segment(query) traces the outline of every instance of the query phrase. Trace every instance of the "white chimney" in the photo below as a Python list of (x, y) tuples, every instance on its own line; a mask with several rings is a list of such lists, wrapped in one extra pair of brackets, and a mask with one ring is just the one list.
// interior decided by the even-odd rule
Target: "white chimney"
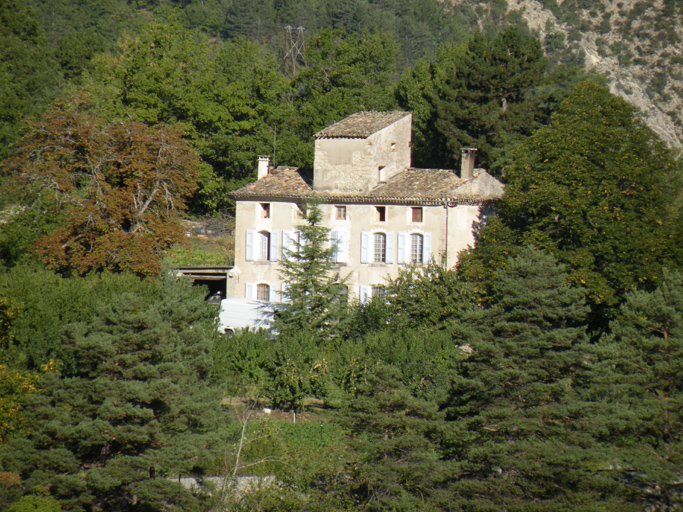
[(469, 180), (473, 178), (474, 173), (475, 157), (476, 148), (462, 148), (461, 163), (461, 171), (460, 175), (461, 179), (465, 180)]
[(270, 162), (268, 156), (258, 155), (258, 170), (257, 179), (259, 180), (269, 174), (269, 168)]

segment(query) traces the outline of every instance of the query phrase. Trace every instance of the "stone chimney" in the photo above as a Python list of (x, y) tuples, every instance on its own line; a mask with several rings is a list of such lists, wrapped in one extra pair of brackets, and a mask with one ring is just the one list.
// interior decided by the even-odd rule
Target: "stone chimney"
[(269, 170), (270, 162), (268, 156), (258, 155), (258, 170), (257, 179), (259, 180), (269, 174)]
[(475, 148), (462, 148), (461, 163), (461, 171), (460, 175), (461, 179), (465, 180), (469, 180), (473, 178), (475, 165), (475, 152), (478, 150)]

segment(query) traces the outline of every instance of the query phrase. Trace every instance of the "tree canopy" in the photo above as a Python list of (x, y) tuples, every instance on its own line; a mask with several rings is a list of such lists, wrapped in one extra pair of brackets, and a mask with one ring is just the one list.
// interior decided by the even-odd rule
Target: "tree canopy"
[[(506, 192), (500, 206), (499, 217), (483, 230), (473, 256), (487, 267), (493, 268), (517, 248), (531, 245), (546, 250), (567, 266), (571, 282), (586, 286), (588, 297), (597, 311), (618, 303), (625, 293), (638, 287), (654, 287), (660, 278), (662, 264), (676, 258), (681, 246), (676, 234), (679, 215), (675, 198), (679, 186), (678, 164), (671, 153), (649, 128), (645, 126), (632, 106), (609, 93), (607, 88), (585, 81), (577, 87), (552, 117), (551, 125), (540, 129), (518, 147), (506, 172)], [(465, 257), (465, 267), (473, 262)]]
[[(111, 510), (162, 510), (165, 502), (184, 510), (197, 510), (197, 499), (170, 477), (200, 475), (211, 467), (223, 443), (220, 425), (226, 423), (218, 404), (219, 398), (208, 385), (208, 373), (211, 367), (210, 350), (217, 334), (213, 326), (213, 308), (205, 303), (203, 291), (169, 276), (155, 281), (147, 280), (136, 290), (115, 292), (98, 303), (96, 312), (89, 322), (73, 322), (64, 326), (59, 340), (67, 352), (62, 360), (56, 360), (47, 365), (39, 380), (42, 392), (33, 394), (26, 400), (31, 430), (27, 436), (10, 439), (2, 456), (3, 470), (20, 475), (29, 493), (50, 495), (72, 510), (89, 510), (96, 508)], [(106, 279), (128, 281), (127, 275), (108, 275)]]
[(84, 105), (77, 99), (75, 104), (61, 103), (52, 107), (41, 118), (30, 123), (28, 133), (18, 142), (16, 155), (4, 162), (4, 171), (12, 176), (11, 186), (23, 194), (25, 201), (47, 202), (53, 211), (63, 212), (65, 220), (50, 234), (37, 239), (34, 249), (42, 255), (47, 266), (82, 273), (92, 269), (132, 270), (146, 275), (159, 272), (161, 253), (183, 236), (178, 216), (186, 207), (185, 201), (197, 188), (199, 158), (181, 137), (179, 128), (162, 125), (151, 127), (135, 121), (109, 123), (98, 116), (82, 110)]

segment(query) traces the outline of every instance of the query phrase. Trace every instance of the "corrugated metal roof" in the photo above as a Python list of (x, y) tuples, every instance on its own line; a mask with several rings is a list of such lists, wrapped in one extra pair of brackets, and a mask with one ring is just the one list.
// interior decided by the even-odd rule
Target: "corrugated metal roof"
[(315, 134), (315, 139), (324, 138), (366, 138), (386, 127), (411, 114), (407, 112), (396, 111), (386, 112), (366, 111), (356, 113), (332, 125), (327, 127)]

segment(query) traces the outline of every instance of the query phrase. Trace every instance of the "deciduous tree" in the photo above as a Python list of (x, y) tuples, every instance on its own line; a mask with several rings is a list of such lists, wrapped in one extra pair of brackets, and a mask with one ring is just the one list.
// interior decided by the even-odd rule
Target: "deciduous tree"
[(83, 111), (83, 99), (77, 98), (71, 104), (63, 102), (52, 107), (38, 120), (30, 121), (28, 133), (17, 143), (17, 155), (3, 163), (4, 170), (13, 176), (13, 185), (26, 192), (28, 199), (37, 195), (52, 202), (65, 213), (64, 221), (50, 234), (39, 239), (34, 247), (49, 267), (84, 273), (92, 269), (132, 270), (146, 275), (159, 272), (161, 254), (183, 235), (178, 216), (185, 208), (185, 201), (197, 188), (199, 157), (182, 138), (180, 129), (164, 125), (149, 126), (133, 121), (110, 123), (95, 115)]
[(484, 229), (473, 254), (488, 268), (494, 268), (501, 257), (529, 244), (547, 251), (568, 267), (571, 282), (585, 285), (589, 299), (594, 308), (593, 327), (606, 328), (605, 317), (609, 315), (608, 308), (620, 302), (625, 293), (638, 287), (654, 288), (660, 276), (662, 265), (679, 258), (681, 244), (677, 234), (680, 213), (674, 197), (679, 189), (678, 164), (663, 143), (640, 119), (634, 108), (623, 100), (611, 95), (607, 89), (585, 81), (576, 88), (553, 116), (551, 125), (538, 131), (516, 150), (513, 164), (507, 167), (505, 196), (501, 203), (499, 219)]

